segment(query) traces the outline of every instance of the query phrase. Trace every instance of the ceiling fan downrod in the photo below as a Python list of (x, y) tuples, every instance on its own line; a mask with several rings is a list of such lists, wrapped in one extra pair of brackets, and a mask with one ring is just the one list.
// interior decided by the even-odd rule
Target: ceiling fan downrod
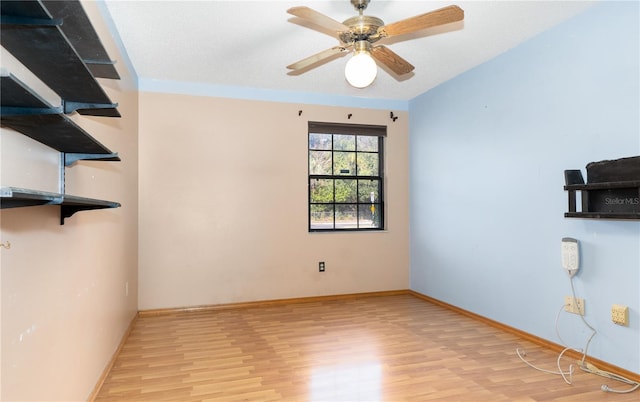
[(366, 9), (370, 1), (371, 0), (351, 0), (351, 3), (358, 12), (362, 15), (364, 10)]

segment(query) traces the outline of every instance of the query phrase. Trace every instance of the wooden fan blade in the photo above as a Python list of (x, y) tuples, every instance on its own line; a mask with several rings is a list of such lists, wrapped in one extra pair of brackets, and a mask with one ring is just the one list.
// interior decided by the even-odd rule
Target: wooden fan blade
[(326, 28), (337, 33), (347, 31), (349, 31), (349, 27), (323, 14), (308, 7), (302, 6), (297, 7), (293, 7), (287, 10), (287, 14), (288, 13), (311, 22), (321, 27)]
[(379, 31), (383, 37), (388, 37), (405, 34), (453, 22), (459, 21), (464, 19), (464, 11), (458, 6), (453, 5), (433, 11), (393, 23), (392, 23), (380, 28)]
[(329, 58), (340, 53), (347, 51), (347, 47), (338, 46), (330, 48), (318, 53), (296, 62), (287, 66), (288, 69), (295, 70), (299, 70), (310, 66), (314, 64)]
[(380, 45), (373, 48), (371, 51), (372, 56), (379, 62), (386, 66), (397, 75), (403, 75), (409, 73), (414, 70), (414, 66), (399, 56), (394, 52), (388, 48), (384, 46)]

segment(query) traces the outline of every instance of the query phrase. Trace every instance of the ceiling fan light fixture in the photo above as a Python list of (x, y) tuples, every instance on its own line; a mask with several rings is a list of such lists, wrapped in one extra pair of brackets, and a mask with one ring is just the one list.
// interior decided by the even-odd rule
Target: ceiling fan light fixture
[(287, 10), (288, 13), (322, 29), (324, 33), (330, 32), (340, 41), (338, 45), (305, 58), (287, 66), (289, 70), (299, 73), (329, 61), (336, 55), (340, 53), (353, 51), (354, 55), (347, 63), (345, 69), (345, 78), (350, 85), (356, 88), (364, 88), (372, 84), (377, 74), (377, 63), (381, 64), (385, 69), (393, 73), (396, 77), (405, 76), (414, 70), (414, 66), (384, 45), (379, 44), (372, 48), (372, 44), (395, 36), (406, 35), (422, 30), (464, 20), (464, 12), (460, 7), (453, 5), (445, 7), (389, 24), (385, 24), (383, 20), (363, 13), (371, 0), (350, 0), (359, 15), (347, 19), (341, 23), (326, 15), (305, 6), (293, 7)]
[(351, 59), (346, 63), (345, 70), (345, 78), (350, 85), (356, 88), (364, 88), (372, 84), (377, 75), (377, 66), (375, 61), (369, 51), (369, 44), (367, 43), (361, 49), (357, 50)]

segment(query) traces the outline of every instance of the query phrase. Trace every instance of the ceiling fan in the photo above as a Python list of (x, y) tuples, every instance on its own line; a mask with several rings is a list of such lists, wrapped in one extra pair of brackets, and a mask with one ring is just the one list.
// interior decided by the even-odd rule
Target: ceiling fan
[(376, 61), (380, 63), (399, 76), (410, 73), (415, 67), (387, 47), (381, 44), (373, 45), (380, 40), (415, 32), (421, 30), (463, 20), (464, 16), (464, 11), (456, 5), (449, 6), (386, 25), (380, 18), (362, 14), (371, 0), (350, 0), (359, 15), (348, 19), (341, 23), (319, 12), (304, 6), (290, 8), (287, 13), (296, 16), (330, 32), (339, 40), (340, 44), (298, 61), (286, 67), (291, 70), (298, 73), (314, 67), (321, 62), (326, 61), (339, 54), (353, 51), (354, 55), (348, 62), (345, 69), (345, 76), (349, 84), (357, 88), (364, 88), (371, 84), (375, 79), (377, 72)]

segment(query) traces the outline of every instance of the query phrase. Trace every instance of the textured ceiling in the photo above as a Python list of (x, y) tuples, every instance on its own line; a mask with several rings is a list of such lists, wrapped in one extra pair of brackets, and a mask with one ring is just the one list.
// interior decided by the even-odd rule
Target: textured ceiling
[(304, 26), (300, 20), (286, 13), (287, 9), (294, 6), (308, 6), (340, 22), (357, 14), (348, 0), (332, 1), (206, 1), (105, 0), (106, 6), (135, 70), (141, 79), (289, 91), (380, 99), (409, 100), (447, 80), (488, 60), (586, 9), (595, 2), (567, 1), (469, 1), (451, 2), (429, 1), (372, 1), (364, 14), (382, 18), (387, 24), (453, 4), (460, 6), (466, 12), (464, 21), (387, 40), (384, 44), (415, 66), (415, 71), (399, 81), (380, 67), (376, 81), (368, 88), (356, 89), (349, 86), (344, 79), (344, 66), (350, 55), (343, 56), (298, 75), (291, 75), (284, 66), (338, 44), (337, 40), (328, 35)]

